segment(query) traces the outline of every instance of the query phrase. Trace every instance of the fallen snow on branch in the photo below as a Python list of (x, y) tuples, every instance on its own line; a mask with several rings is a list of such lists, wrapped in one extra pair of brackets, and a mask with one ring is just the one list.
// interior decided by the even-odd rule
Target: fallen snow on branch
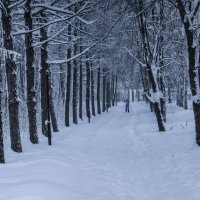
[(0, 53), (3, 54), (4, 58), (7, 59), (8, 58), (14, 60), (12, 61), (16, 61), (18, 57), (19, 57), (22, 55), (14, 51), (5, 49), (4, 48), (0, 48)]

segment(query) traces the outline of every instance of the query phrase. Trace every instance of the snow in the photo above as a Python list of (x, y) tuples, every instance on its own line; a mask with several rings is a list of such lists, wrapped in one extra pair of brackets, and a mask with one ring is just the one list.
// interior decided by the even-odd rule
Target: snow
[(34, 145), (24, 141), (24, 152), (20, 154), (13, 153), (10, 149), (6, 149), (6, 157), (7, 163), (0, 166), (0, 200), (53, 200), (57, 199), (74, 200), (177, 200), (199, 200), (200, 178), (200, 149), (194, 142), (194, 123), (193, 114), (191, 108), (187, 111), (172, 104), (167, 106), (168, 114), (166, 128), (167, 132), (158, 132), (155, 115), (150, 112), (148, 104), (142, 102), (132, 103), (130, 113), (123, 112), (123, 104), (111, 109), (109, 113), (105, 113), (92, 119), (90, 124), (86, 123), (86, 119), (77, 126), (72, 126), (69, 128), (63, 128), (60, 133), (53, 133), (53, 146), (47, 146), (47, 138), (40, 136), (40, 144)]
[(21, 56), (21, 54), (20, 54), (15, 51), (9, 50), (2, 48), (0, 48), (0, 53), (4, 55), (4, 59), (8, 59), (6, 58), (12, 59), (15, 63), (17, 59), (17, 58)]

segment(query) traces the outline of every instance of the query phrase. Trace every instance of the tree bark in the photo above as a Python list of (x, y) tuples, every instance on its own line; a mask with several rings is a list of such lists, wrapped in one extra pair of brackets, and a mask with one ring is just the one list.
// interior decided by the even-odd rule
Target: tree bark
[[(83, 91), (82, 87), (83, 89), (82, 84), (83, 77), (82, 79), (83, 75), (82, 62), (81, 60), (79, 67), (79, 117), (82, 121), (83, 119), (83, 111), (82, 113), (83, 107)], [(82, 50), (81, 51), (82, 53)]]
[[(0, 163), (5, 163), (4, 153), (4, 149), (3, 136), (3, 121), (2, 110), (3, 112), (2, 107), (2, 93), (3, 95), (2, 86), (2, 71), (0, 66)], [(1, 67), (1, 63), (0, 61), (0, 65)]]
[(65, 100), (65, 74), (64, 76), (65, 71), (63, 66), (61, 63), (60, 68), (60, 83), (59, 81), (60, 85), (59, 84), (60, 88), (59, 86), (60, 91), (60, 96), (63, 104), (64, 106)]
[(52, 82), (52, 78), (50, 70), (49, 69), (48, 75), (49, 81), (48, 79), (49, 89), (49, 99), (50, 97), (49, 102), (50, 113), (52, 128), (53, 128), (53, 132), (58, 132), (59, 130), (58, 126), (57, 121), (55, 110), (53, 98), (53, 89)]
[[(163, 56), (164, 58), (163, 53), (163, 48), (164, 47), (160, 46), (160, 53), (159, 58), (161, 59), (160, 62), (160, 90), (162, 94), (160, 98), (161, 111), (163, 118), (164, 122), (166, 122), (166, 87), (164, 75), (163, 69), (164, 67)], [(163, 43), (164, 39), (163, 35), (163, 31), (165, 31), (164, 20), (164, 4), (163, 0), (161, 0), (160, 3), (160, 28), (161, 26), (160, 40), (161, 44)]]
[(117, 88), (118, 84), (118, 78), (116, 74), (115, 81), (115, 95), (114, 93), (115, 97), (115, 104), (117, 107), (118, 98), (117, 94), (117, 90), (118, 86)]
[(168, 103), (172, 103), (172, 98), (171, 89), (172, 88), (168, 87)]
[[(71, 61), (67, 62), (67, 79), (66, 92), (66, 96), (65, 111), (65, 126), (68, 127), (69, 127), (70, 123), (69, 122), (70, 106), (70, 101), (71, 85), (71, 62), (69, 62)], [(71, 57), (71, 47), (68, 47), (67, 52), (67, 59), (70, 59)], [(71, 25), (69, 25), (68, 30), (68, 35), (71, 35)], [(71, 37), (69, 37), (70, 42), (71, 41)]]
[[(164, 121), (163, 118), (160, 106), (158, 101), (156, 100), (154, 100), (153, 104), (155, 115), (156, 113), (156, 117), (158, 125), (159, 131), (165, 131)], [(147, 63), (147, 67), (150, 79), (152, 86), (153, 94), (154, 92), (155, 96), (158, 91), (158, 88), (156, 83), (156, 79), (155, 81), (152, 70), (150, 65), (148, 64), (150, 63)]]
[[(196, 80), (197, 78), (195, 62), (196, 56), (196, 47), (192, 44), (194, 44), (194, 38), (195, 34), (194, 30), (190, 28), (190, 23), (188, 20), (188, 19), (185, 7), (182, 0), (176, 0), (177, 4), (177, 8), (178, 8), (185, 31), (187, 40), (188, 61), (189, 71), (190, 86), (191, 90), (192, 96), (196, 97), (197, 93), (197, 89)], [(198, 96), (198, 99), (193, 101), (193, 109), (195, 121), (196, 137), (196, 142), (200, 147), (200, 100)]]
[(114, 74), (112, 74), (111, 83), (111, 105), (114, 106), (114, 96), (115, 92), (114, 91), (115, 85), (115, 81)]
[[(86, 80), (87, 78), (86, 83), (86, 113), (88, 120), (89, 123), (90, 121), (91, 116), (90, 107), (90, 65), (88, 60), (86, 62)], [(87, 57), (86, 55), (86, 59), (88, 59), (88, 55)]]
[[(164, 122), (166, 122), (166, 88), (164, 79), (162, 69), (160, 71), (161, 75), (160, 73), (160, 82), (162, 95), (160, 99), (161, 111), (163, 118)], [(163, 66), (162, 63), (161, 66)]]
[[(144, 54), (145, 62), (147, 67), (150, 83), (151, 81), (152, 91), (157, 98), (153, 100), (154, 109), (154, 113), (155, 111), (158, 127), (159, 131), (165, 131), (165, 129), (163, 117), (161, 111), (160, 105), (160, 101), (157, 96), (158, 96), (160, 91), (159, 91), (157, 79), (157, 74), (158, 73), (154, 72), (158, 70), (156, 64), (156, 58), (152, 54), (150, 49), (150, 45), (148, 39), (148, 35), (146, 22), (144, 18), (144, 13), (142, 13), (139, 17), (140, 30), (142, 38), (143, 46), (144, 50), (145, 50)], [(143, 1), (141, 0), (139, 2), (139, 11), (142, 12), (143, 8)], [(155, 41), (155, 48), (157, 48), (158, 50), (159, 45), (158, 41)], [(157, 56), (158, 57), (159, 53)]]
[(92, 115), (95, 116), (95, 99), (94, 84), (94, 77), (93, 70), (91, 70), (91, 103), (92, 111)]
[[(25, 38), (26, 56), (26, 65), (27, 85), (27, 103), (28, 111), (29, 129), (30, 141), (34, 144), (38, 143), (37, 123), (36, 106), (36, 100), (35, 81), (35, 75), (34, 60), (34, 56), (33, 39), (32, 32), (25, 34)], [(32, 30), (32, 22), (31, 5), (31, 0), (26, 0), (25, 7), (25, 11), (24, 15), (25, 23), (26, 27), (28, 27), (28, 30)]]
[(132, 102), (134, 102), (134, 89), (132, 89)]
[[(48, 127), (46, 121), (47, 123), (48, 116), (47, 99), (47, 85), (46, 74), (49, 68), (49, 67), (46, 61), (47, 61), (48, 56), (47, 53), (47, 44), (46, 42), (42, 44), (41, 49), (41, 107), (42, 127), (42, 131), (43, 135), (48, 136)], [(47, 40), (47, 32), (45, 29), (47, 28), (43, 28), (41, 29), (40, 30), (40, 41), (42, 42), (46, 40)], [(43, 18), (43, 13), (42, 16)]]
[(187, 110), (188, 109), (187, 96), (187, 77), (185, 77), (184, 80), (184, 109)]
[(102, 104), (102, 112), (105, 112), (106, 110), (106, 70), (107, 69), (103, 68), (103, 73), (102, 80), (103, 78), (102, 85), (103, 83), (102, 87), (103, 91), (102, 89), (102, 97), (103, 95)]
[(137, 101), (140, 102), (140, 93), (139, 89), (136, 89)]
[(10, 0), (2, 0), (3, 7), (2, 12), (2, 17), (1, 22), (2, 20), (3, 34), (4, 46), (4, 50), (7, 54), (5, 58), (6, 74), (7, 78), (8, 94), (8, 101), (9, 115), (10, 131), (11, 147), (13, 151), (18, 152), (22, 152), (21, 140), (20, 136), (19, 115), (19, 102), (17, 84), (17, 68), (14, 57), (16, 56), (9, 52), (13, 52), (14, 48), (13, 47), (13, 42), (11, 32), (11, 10), (9, 9), (9, 5), (11, 4)]
[(106, 109), (108, 113), (108, 109), (111, 107), (110, 104), (111, 106), (110, 101), (110, 81), (109, 72), (107, 72), (106, 88)]
[[(76, 59), (74, 59), (73, 62), (73, 102), (72, 100), (73, 108), (72, 106), (73, 110), (73, 122), (74, 124), (78, 124), (77, 113), (77, 101), (78, 85), (78, 64)], [(74, 44), (74, 55), (78, 54), (77, 53), (77, 44)], [(77, 31), (78, 30), (74, 29), (74, 36), (76, 39), (77, 35)]]
[(97, 76), (97, 110), (98, 114), (101, 114), (101, 110), (100, 97), (100, 92), (101, 78), (101, 69), (99, 66)]
[[(46, 136), (48, 136), (48, 123), (46, 123), (48, 120), (48, 112), (47, 101), (49, 101), (50, 108), (51, 121), (52, 123), (53, 131), (56, 132), (58, 131), (57, 123), (54, 106), (53, 101), (53, 91), (51, 81), (51, 76), (49, 68), (49, 64), (47, 63), (48, 57), (48, 52), (47, 48), (48, 46), (48, 42), (43, 42), (48, 40), (47, 30), (46, 27), (44, 27), (40, 29), (40, 41), (42, 42), (41, 51), (41, 102), (42, 122), (42, 133)], [(49, 74), (49, 100), (47, 98), (47, 80), (46, 76), (48, 72)], [(42, 12), (41, 15), (42, 19), (43, 17), (44, 22), (46, 22), (46, 14)]]

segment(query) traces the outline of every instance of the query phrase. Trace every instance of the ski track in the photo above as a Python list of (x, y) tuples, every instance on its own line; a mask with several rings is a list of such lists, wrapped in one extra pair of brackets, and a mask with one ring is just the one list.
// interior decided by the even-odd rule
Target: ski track
[(41, 138), (41, 143), (38, 145), (25, 144), (24, 151), (22, 154), (15, 154), (9, 150), (6, 150), (7, 164), (0, 166), (0, 200), (55, 200), (55, 198), (69, 200), (162, 200), (199, 200), (200, 178), (200, 150), (194, 143), (194, 126), (191, 111), (184, 111), (177, 108), (178, 114), (172, 110), (177, 109), (175, 105), (170, 105), (168, 116), (167, 131), (163, 133), (158, 132), (155, 117), (150, 111), (147, 103), (132, 103), (132, 112), (128, 113), (122, 112), (122, 104), (115, 108), (112, 108), (109, 112), (93, 118), (91, 123), (82, 122), (77, 126), (73, 125), (72, 127), (63, 129), (60, 133), (53, 133), (53, 147), (46, 146), (46, 138)]

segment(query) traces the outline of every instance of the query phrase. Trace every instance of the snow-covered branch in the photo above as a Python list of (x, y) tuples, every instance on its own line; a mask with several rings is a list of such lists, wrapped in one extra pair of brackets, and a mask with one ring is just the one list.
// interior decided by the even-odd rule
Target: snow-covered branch
[(69, 15), (74, 15), (74, 12), (73, 12), (69, 10), (63, 9), (59, 7), (49, 5), (45, 4), (34, 4), (33, 3), (32, 8), (42, 8), (48, 10), (59, 12)]
[(3, 54), (4, 59), (8, 58), (13, 60), (14, 61), (15, 61), (18, 59), (16, 58), (21, 56), (21, 54), (19, 54), (19, 53), (15, 51), (9, 50), (2, 48), (0, 48), (0, 53)]
[(19, 0), (9, 6), (9, 7), (7, 8), (12, 9), (16, 7), (21, 4), (22, 4), (27, 0)]
[(135, 61), (143, 67), (146, 67), (146, 64), (145, 64), (140, 61), (138, 61), (140, 60), (136, 58), (131, 52), (128, 48), (124, 47), (127, 51), (131, 57), (133, 57)]

